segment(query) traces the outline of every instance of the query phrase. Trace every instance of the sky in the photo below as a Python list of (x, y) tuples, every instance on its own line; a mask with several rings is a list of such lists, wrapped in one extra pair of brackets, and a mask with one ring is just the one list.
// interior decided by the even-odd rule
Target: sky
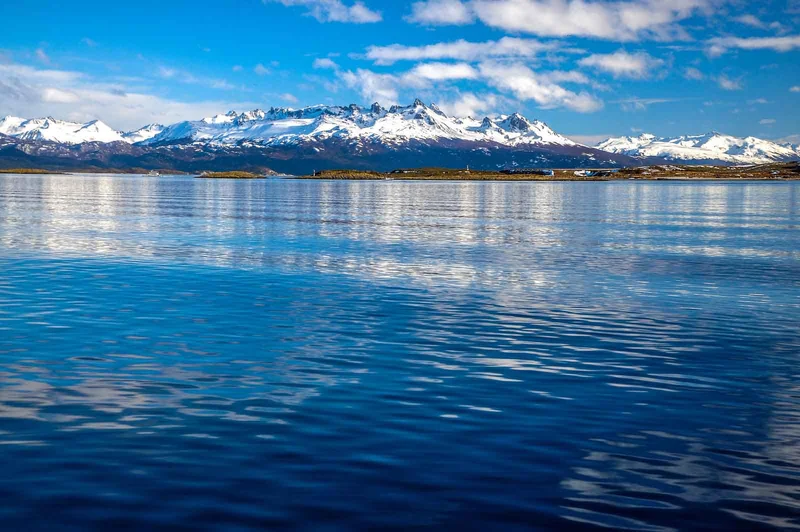
[(172, 123), (226, 112), (323, 104), (410, 104), (416, 97), (459, 116), (483, 117), (516, 112), (545, 121), (558, 132), (590, 144), (611, 136), (649, 134), (670, 136), (718, 131), (728, 134), (800, 142), (800, 0), (415, 0), (240, 0), (228, 2), (195, 0), (139, 0), (135, 2), (21, 0), (3, 3), (0, 39), (0, 116), (52, 117), (83, 122), (97, 118), (122, 131), (153, 123)]

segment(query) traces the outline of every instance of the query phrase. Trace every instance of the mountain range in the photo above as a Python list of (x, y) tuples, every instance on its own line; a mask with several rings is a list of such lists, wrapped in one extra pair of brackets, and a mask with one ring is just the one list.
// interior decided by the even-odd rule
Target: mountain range
[(332, 168), (389, 170), (400, 167), (438, 166), (492, 169), (515, 167), (616, 167), (676, 161), (686, 163), (749, 164), (800, 159), (798, 147), (750, 137), (738, 138), (713, 132), (705, 135), (661, 138), (650, 135), (607, 139), (595, 147), (585, 146), (559, 134), (542, 122), (517, 114), (482, 119), (450, 117), (434, 104), (426, 105), (418, 99), (409, 106), (313, 106), (300, 109), (280, 108), (226, 114), (168, 125), (152, 124), (131, 132), (117, 131), (97, 119), (85, 124), (58, 120), (53, 118), (27, 119), (9, 116), (0, 119), (0, 168), (44, 166), (55, 169), (154, 169), (187, 171), (245, 169), (271, 170), (296, 174)]

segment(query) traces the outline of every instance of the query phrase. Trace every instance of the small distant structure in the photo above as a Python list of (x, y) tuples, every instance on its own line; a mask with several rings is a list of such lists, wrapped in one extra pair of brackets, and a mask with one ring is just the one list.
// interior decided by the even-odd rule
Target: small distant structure
[(609, 177), (618, 172), (615, 168), (614, 170), (578, 170), (574, 172), (574, 175), (578, 177)]
[(155, 170), (150, 170), (147, 175), (153, 177), (157, 177), (161, 175), (159, 171)]
[(541, 169), (519, 168), (514, 168), (512, 169), (507, 169), (501, 170), (500, 174), (511, 175), (526, 175), (547, 176), (551, 177), (554, 176), (554, 171), (550, 169)]

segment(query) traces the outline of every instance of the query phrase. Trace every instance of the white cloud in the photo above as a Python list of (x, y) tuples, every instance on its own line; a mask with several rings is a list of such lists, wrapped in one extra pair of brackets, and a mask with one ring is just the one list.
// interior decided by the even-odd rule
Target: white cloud
[(97, 46), (97, 42), (89, 38), (84, 38), (80, 40), (82, 41), (81, 42), (87, 46), (91, 47), (95, 47)]
[(389, 65), (401, 61), (412, 61), (449, 59), (474, 62), (489, 59), (512, 58), (531, 58), (543, 52), (556, 49), (558, 43), (543, 43), (537, 40), (508, 37), (504, 37), (496, 41), (470, 42), (462, 39), (458, 41), (439, 43), (423, 46), (407, 46), (396, 44), (385, 46), (372, 46), (367, 49), (366, 57), (379, 65)]
[(359, 69), (355, 71), (337, 72), (337, 74), (344, 82), (350, 88), (358, 91), (366, 100), (378, 102), (385, 105), (391, 105), (399, 102), (399, 89), (424, 89), (431, 88), (434, 83), (445, 83), (451, 81), (467, 79), (476, 79), (479, 75), (478, 71), (469, 65), (464, 63), (451, 64), (447, 63), (423, 63), (404, 73), (392, 74), (377, 73), (366, 69)]
[(313, 68), (318, 69), (332, 69), (334, 70), (338, 68), (338, 64), (332, 60), (328, 58), (316, 58), (313, 63)]
[(649, 77), (653, 70), (660, 68), (664, 65), (664, 61), (660, 59), (655, 58), (644, 52), (640, 52), (632, 54), (622, 50), (609, 54), (595, 54), (580, 60), (579, 65), (589, 67), (605, 72), (609, 73), (618, 78), (628, 78), (641, 79)]
[(80, 98), (77, 93), (72, 91), (59, 89), (59, 88), (48, 87), (41, 90), (41, 98), (43, 102), (50, 103), (68, 104), (78, 102)]
[(498, 104), (499, 98), (493, 94), (488, 94), (476, 95), (473, 93), (465, 93), (460, 95), (457, 99), (450, 101), (445, 101), (437, 105), (446, 113), (452, 116), (463, 117), (476, 117), (486, 113), (494, 109)]
[(389, 74), (380, 74), (364, 69), (359, 69), (354, 72), (348, 71), (340, 73), (341, 78), (348, 87), (358, 91), (365, 99), (387, 105), (395, 104), (399, 101), (398, 84), (398, 78)]
[(674, 102), (677, 100), (666, 98), (642, 98), (634, 97), (625, 99), (613, 101), (613, 103), (619, 104), (622, 110), (627, 112), (642, 111), (646, 110), (650, 105)]
[(253, 71), (259, 76), (263, 76), (267, 75), (271, 73), (271, 70), (263, 65), (264, 64), (260, 63), (255, 66)]
[(433, 81), (476, 79), (479, 75), (477, 70), (471, 66), (465, 63), (458, 63), (454, 64), (444, 63), (425, 63), (416, 66), (406, 75)]
[(299, 101), (297, 97), (290, 93), (284, 93), (280, 95), (280, 98), (285, 101), (292, 103), (296, 103)]
[(705, 77), (703, 73), (698, 69), (694, 67), (689, 67), (684, 70), (684, 78), (691, 80), (703, 80)]
[(761, 119), (759, 122), (760, 125), (771, 125), (776, 123), (776, 119), (766, 118), (765, 119)]
[(742, 90), (742, 83), (740, 79), (732, 79), (727, 76), (723, 74), (718, 77), (717, 80), (719, 87), (725, 90), (731, 91)]
[(718, 56), (723, 54), (730, 49), (757, 50), (770, 50), (778, 52), (787, 52), (795, 49), (800, 48), (800, 35), (794, 36), (746, 38), (731, 37), (715, 38), (708, 40), (708, 53), (713, 56)]
[(370, 9), (361, 1), (357, 1), (348, 6), (341, 0), (263, 0), (264, 3), (273, 2), (278, 2), (285, 6), (305, 6), (308, 10), (308, 15), (312, 16), (321, 22), (375, 23), (381, 21), (382, 17), (381, 13)]
[(244, 68), (240, 65), (236, 65), (232, 67), (232, 71), (235, 72), (241, 72), (243, 69)]
[(754, 15), (750, 14), (745, 14), (732, 18), (733, 21), (749, 26), (762, 29), (767, 27), (767, 25)]
[(504, 92), (511, 92), (517, 99), (525, 101), (531, 100), (544, 108), (552, 108), (563, 107), (580, 112), (594, 112), (603, 107), (602, 101), (585, 92), (577, 93), (568, 90), (538, 75), (525, 65), (521, 64), (506, 64), (494, 62), (484, 62), (479, 67), (480, 75), (486, 80), (488, 84)]
[(540, 76), (552, 82), (559, 83), (563, 82), (581, 84), (592, 84), (591, 80), (584, 73), (577, 71), (552, 71), (546, 73), (540, 74)]
[(761, 105), (765, 105), (770, 103), (769, 101), (764, 98), (756, 98), (758, 99), (748, 100), (747, 104), (752, 105), (757, 105), (755, 104)]
[(790, 92), (796, 93), (800, 93), (800, 86), (794, 86), (790, 88)]
[(674, 0), (667, 2), (660, 0), (619, 0), (611, 2), (576, 0), (430, 0), (413, 4), (410, 19), (423, 24), (464, 24), (476, 18), (491, 27), (511, 32), (520, 32), (549, 37), (581, 36), (619, 41), (631, 41), (646, 38), (653, 38), (663, 40), (688, 38), (687, 34), (677, 23), (700, 12), (709, 13), (712, 7), (726, 0)]
[(407, 18), (410, 22), (414, 22), (425, 25), (458, 25), (470, 23), (474, 21), (474, 14), (470, 8), (459, 0), (428, 0), (424, 1), (419, 1), (412, 4), (412, 14)]
[(149, 123), (171, 123), (216, 114), (222, 109), (244, 109), (257, 107), (259, 103), (218, 100), (191, 102), (175, 101), (117, 84), (104, 83), (77, 72), (48, 69), (39, 69), (17, 64), (0, 64), (0, 109), (7, 113), (30, 118), (50, 115), (63, 119), (83, 122), (94, 119), (100, 119), (115, 128), (127, 130), (135, 129)]
[[(602, 101), (585, 92), (576, 93), (561, 86), (560, 81), (579, 83), (590, 81), (579, 73), (563, 72), (535, 73), (526, 64), (488, 61), (479, 64), (477, 68), (465, 63), (422, 63), (403, 73), (386, 74), (364, 69), (336, 73), (346, 86), (357, 91), (365, 98), (389, 105), (397, 103), (401, 89), (428, 90), (454, 89), (448, 82), (459, 80), (472, 80), (483, 83), (520, 101), (533, 101), (543, 108), (565, 108), (581, 112), (594, 112), (603, 107)], [(452, 108), (480, 110), (473, 97), (468, 93), (458, 99), (442, 105)]]

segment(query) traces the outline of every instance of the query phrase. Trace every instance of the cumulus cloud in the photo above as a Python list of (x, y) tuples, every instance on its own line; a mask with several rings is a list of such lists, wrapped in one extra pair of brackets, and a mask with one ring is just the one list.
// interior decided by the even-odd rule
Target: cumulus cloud
[(118, 84), (104, 83), (77, 72), (51, 69), (40, 69), (12, 63), (0, 64), (0, 109), (7, 113), (28, 118), (50, 116), (82, 122), (99, 118), (113, 127), (123, 130), (135, 129), (149, 123), (171, 123), (216, 114), (221, 109), (244, 109), (257, 107), (258, 103), (217, 100), (201, 101), (188, 103), (168, 99)]
[(468, 64), (464, 63), (449, 64), (447, 63), (427, 63), (418, 65), (408, 73), (408, 76), (418, 77), (427, 80), (436, 81), (455, 80), (476, 79), (479, 75), (477, 70)]
[(254, 71), (257, 75), (262, 76), (263, 76), (267, 75), (271, 73), (271, 70), (263, 65), (261, 62), (254, 67)]
[(277, 2), (287, 7), (294, 6), (303, 6), (307, 8), (308, 14), (321, 22), (373, 23), (382, 21), (382, 17), (381, 13), (370, 9), (361, 1), (357, 1), (349, 5), (345, 4), (342, 0), (263, 0), (264, 3), (273, 2)]
[(553, 50), (558, 47), (558, 43), (543, 43), (537, 40), (508, 37), (504, 37), (496, 41), (472, 42), (463, 39), (451, 42), (438, 43), (422, 46), (407, 46), (396, 44), (385, 46), (372, 46), (367, 49), (366, 58), (371, 60), (380, 65), (390, 65), (400, 61), (440, 60), (449, 59), (474, 62), (489, 59), (512, 58), (530, 58), (547, 51)]
[(355, 72), (351, 71), (340, 72), (340, 76), (342, 80), (348, 87), (357, 91), (366, 99), (370, 101), (375, 101), (385, 105), (390, 105), (395, 104), (399, 101), (398, 84), (398, 78), (393, 75), (376, 73), (367, 69), (357, 69)]
[(499, 101), (498, 95), (490, 94), (485, 94), (477, 95), (472, 92), (461, 94), (455, 99), (442, 102), (438, 104), (443, 111), (453, 116), (464, 117), (476, 117), (486, 113), (495, 109)]
[(586, 113), (597, 111), (603, 107), (602, 101), (585, 92), (577, 93), (571, 91), (538, 75), (525, 65), (519, 63), (515, 64), (509, 64), (494, 62), (485, 62), (480, 64), (479, 69), (481, 76), (490, 85), (501, 91), (511, 93), (518, 99), (524, 101), (533, 101), (541, 107), (546, 108), (564, 107), (573, 110)]
[(330, 69), (334, 70), (338, 68), (338, 64), (332, 60), (328, 58), (316, 58), (313, 63), (313, 68), (318, 69)]
[(429, 0), (425, 1), (419, 1), (412, 4), (412, 14), (406, 18), (410, 21), (425, 25), (458, 25), (470, 23), (474, 21), (474, 14), (471, 8), (460, 0)]
[(581, 36), (618, 41), (630, 41), (648, 38), (663, 40), (684, 39), (689, 37), (678, 23), (700, 12), (709, 13), (714, 6), (726, 0), (674, 0), (670, 2), (659, 0), (633, 0), (608, 2), (583, 0), (428, 0), (413, 3), (409, 19), (422, 24), (464, 24), (476, 19), (491, 27), (511, 32), (520, 32), (549, 37)]
[(763, 118), (765, 119), (761, 119), (759, 122), (760, 125), (771, 125), (776, 123), (776, 121), (775, 119), (767, 118)]
[(660, 68), (664, 65), (664, 61), (660, 59), (655, 58), (644, 52), (633, 53), (633, 54), (621, 50), (610, 54), (594, 54), (580, 60), (579, 63), (581, 66), (588, 67), (604, 72), (609, 73), (618, 78), (626, 78), (641, 79), (649, 77), (653, 70)]
[(794, 86), (790, 88), (790, 92), (796, 93), (800, 93), (800, 86)]
[(388, 105), (397, 104), (399, 99), (399, 89), (423, 89), (432, 88), (434, 84), (467, 79), (475, 79), (479, 77), (479, 72), (471, 66), (465, 63), (423, 63), (406, 72), (394, 74), (377, 73), (367, 69), (359, 69), (355, 71), (336, 72), (348, 87), (357, 91), (366, 99)]
[[(575, 92), (564, 87), (560, 83), (590, 83), (582, 73), (560, 71), (537, 73), (523, 63), (510, 63), (503, 61), (485, 61), (475, 66), (465, 63), (421, 63), (408, 71), (400, 73), (379, 73), (366, 69), (336, 73), (346, 86), (359, 92), (364, 98), (386, 104), (398, 103), (400, 90), (406, 89), (423, 90), (455, 89), (450, 82), (468, 80), (484, 84), (519, 101), (532, 101), (543, 108), (565, 108), (584, 113), (597, 111), (603, 107), (603, 102), (585, 91)], [(471, 109), (475, 112), (483, 108), (476, 104), (473, 93), (468, 93), (455, 100), (446, 102), (443, 106), (452, 109)]]
[(296, 103), (299, 101), (297, 97), (290, 93), (284, 93), (280, 95), (280, 98), (285, 101), (292, 103)]

